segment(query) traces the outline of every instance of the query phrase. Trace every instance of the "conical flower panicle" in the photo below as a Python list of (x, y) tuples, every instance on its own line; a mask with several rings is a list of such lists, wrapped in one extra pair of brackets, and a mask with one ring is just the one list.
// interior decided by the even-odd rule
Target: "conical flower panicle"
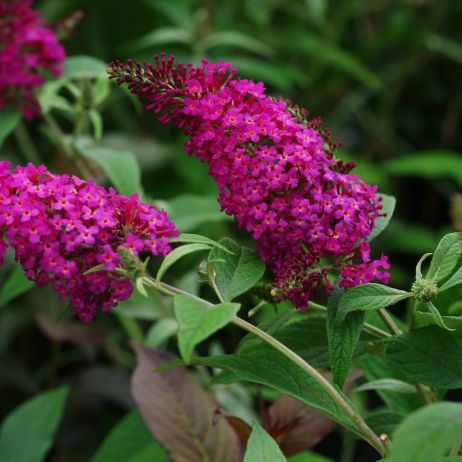
[(112, 63), (109, 73), (119, 84), (127, 83), (131, 91), (147, 102), (146, 109), (162, 114), (160, 122), (173, 123), (189, 136), (184, 148), (188, 154), (195, 155), (209, 166), (209, 172), (219, 186), (219, 204), (227, 214), (234, 216), (239, 226), (250, 232), (256, 242), (258, 253), (276, 277), (277, 292), (303, 309), (317, 287), (330, 292), (332, 284), (327, 277), (328, 270), (337, 269), (342, 274), (340, 285), (346, 287), (368, 282), (377, 277), (384, 282), (388, 279), (386, 256), (374, 261), (370, 261), (370, 249), (367, 239), (381, 210), (380, 198), (376, 194), (376, 187), (369, 186), (356, 176), (348, 173), (353, 166), (336, 160), (316, 124), (306, 120), (306, 112), (266, 95), (263, 83), (235, 78), (236, 71), (227, 63), (211, 64), (204, 60), (198, 67), (180, 65), (173, 67), (173, 57), (167, 59), (164, 55), (153, 64), (142, 65), (133, 61)]
[[(14, 249), (16, 260), (21, 264), (28, 278), (34, 280), (37, 286), (49, 285), (64, 299), (68, 299), (73, 310), (83, 322), (91, 322), (97, 310), (106, 311), (129, 297), (133, 289), (132, 283), (114, 270), (120, 265), (119, 247), (127, 248), (135, 256), (147, 251), (154, 255), (165, 255), (170, 251), (169, 238), (179, 235), (165, 213), (140, 201), (137, 195), (126, 197), (74, 176), (52, 174), (44, 166), (36, 167), (29, 163), (26, 167), (18, 166), (11, 174), (9, 162), (0, 162), (0, 261), (7, 246), (5, 238)], [(103, 270), (86, 273), (100, 264)]]

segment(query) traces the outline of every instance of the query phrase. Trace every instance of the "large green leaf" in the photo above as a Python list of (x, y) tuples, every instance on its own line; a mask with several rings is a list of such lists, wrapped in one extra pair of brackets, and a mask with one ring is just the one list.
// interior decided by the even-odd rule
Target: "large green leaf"
[(168, 461), (166, 452), (163, 449), (153, 438), (142, 421), (138, 412), (133, 411), (116, 424), (105, 439), (92, 460), (92, 462), (164, 462)]
[(381, 213), (385, 213), (387, 215), (376, 218), (375, 225), (368, 239), (370, 241), (377, 237), (381, 233), (383, 232), (388, 225), (393, 215), (396, 203), (396, 199), (392, 196), (384, 194), (379, 194), (380, 197), (382, 197), (382, 208)]
[(258, 258), (252, 250), (248, 248), (239, 246), (236, 242), (229, 238), (225, 238), (219, 241), (223, 245), (233, 253), (225, 252), (219, 248), (214, 247), (209, 255), (209, 261), (213, 266), (216, 284), (225, 301), (230, 301), (248, 290), (256, 284), (261, 278), (265, 271), (265, 266), (262, 260)]
[(25, 277), (23, 270), (19, 264), (15, 264), (13, 270), (5, 282), (0, 289), (0, 308), (4, 306), (12, 300), (17, 297), (21, 295), (31, 289), (34, 285), (34, 283)]
[(427, 406), (417, 411), (409, 416), (398, 426), (393, 435), (390, 456), (384, 460), (391, 462), (427, 462), (439, 460), (438, 458), (448, 453), (452, 445), (461, 439), (462, 435), (462, 404), (450, 402), (442, 402)]
[(388, 344), (386, 353), (388, 362), (394, 371), (405, 380), (412, 383), (421, 383), (435, 388), (446, 389), (462, 388), (462, 349), (460, 344), (447, 332), (435, 326), (429, 326), (424, 328), (409, 332), (393, 338)]
[(273, 439), (261, 426), (258, 422), (254, 421), (252, 425), (252, 432), (248, 441), (245, 455), (244, 462), (286, 462), (286, 459), (276, 442)]
[(381, 284), (373, 283), (356, 286), (346, 291), (340, 301), (337, 313), (337, 318), (340, 322), (344, 320), (347, 315), (353, 312), (360, 311), (378, 310), (394, 304), (401, 300), (408, 298), (412, 295), (408, 292), (396, 289)]
[[(333, 420), (357, 434), (358, 429), (345, 411), (339, 406), (338, 402), (328, 395), (318, 381), (308, 374), (298, 365), (288, 360), (286, 356), (274, 349), (256, 348), (243, 351), (230, 355), (193, 358), (193, 364), (202, 364), (231, 371), (242, 380), (263, 384), (295, 398), (327, 415)], [(339, 396), (343, 396), (346, 401), (348, 399), (339, 391)]]
[(434, 254), (426, 277), (430, 279), (434, 278), (438, 282), (442, 281), (452, 273), (462, 253), (462, 239), (460, 233), (455, 232), (444, 236), (439, 243)]
[(2, 425), (0, 435), (0, 461), (29, 462), (42, 462), (53, 443), (54, 436), (63, 414), (65, 403), (69, 391), (66, 387), (43, 393), (27, 401), (7, 416)]
[(10, 108), (3, 108), (0, 112), (0, 148), (2, 147), (3, 143), (6, 138), (15, 128), (21, 120), (21, 113)]
[(81, 150), (81, 154), (97, 163), (103, 170), (112, 184), (119, 193), (127, 196), (135, 193), (143, 195), (143, 189), (141, 183), (141, 171), (135, 156), (130, 152), (115, 151), (104, 148), (87, 148)]
[(106, 75), (107, 64), (103, 61), (91, 56), (80, 55), (78, 56), (72, 56), (67, 58), (65, 62), (63, 74), (64, 78), (72, 79), (93, 78), (97, 78)]
[(458, 285), (462, 284), (462, 265), (461, 267), (457, 269), (447, 281), (439, 288), (439, 292), (441, 292), (451, 288), (457, 285)]
[(305, 452), (299, 453), (295, 455), (288, 457), (287, 461), (290, 462), (333, 462), (333, 460), (331, 459), (311, 451), (307, 451)]
[(239, 310), (240, 305), (235, 303), (224, 303), (212, 306), (202, 303), (187, 296), (177, 295), (174, 299), (174, 311), (179, 325), (178, 336), (178, 342), (181, 355), (186, 362), (189, 362), (195, 346), (229, 323)]
[(364, 312), (359, 311), (348, 314), (341, 321), (338, 316), (339, 303), (344, 295), (344, 290), (336, 288), (328, 301), (327, 308), (328, 312), (327, 321), (327, 329), (329, 345), (329, 354), (330, 364), (333, 376), (333, 381), (341, 388), (342, 388), (350, 368), (352, 359), (358, 343), (364, 321)]
[(414, 153), (409, 153), (392, 160), (386, 162), (381, 166), (388, 172), (397, 175), (404, 175), (419, 176), (432, 179), (446, 176), (452, 179), (462, 187), (462, 156), (458, 152), (440, 151), (421, 151)]

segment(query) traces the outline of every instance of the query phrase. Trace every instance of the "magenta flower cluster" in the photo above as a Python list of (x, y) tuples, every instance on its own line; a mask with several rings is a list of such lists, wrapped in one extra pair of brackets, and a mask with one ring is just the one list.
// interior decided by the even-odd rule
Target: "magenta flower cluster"
[(257, 244), (257, 252), (276, 276), (275, 285), (281, 297), (290, 299), (297, 307), (304, 309), (315, 290), (323, 287), (328, 293), (333, 286), (328, 277), (328, 271), (340, 270), (340, 286), (347, 287), (369, 282), (375, 278), (387, 283), (389, 266), (386, 256), (372, 262), (367, 239), (381, 213), (381, 203), (375, 189), (350, 173), (351, 166), (335, 160), (320, 132), (302, 117), (303, 113), (285, 102), (267, 96), (262, 83), (234, 78), (236, 71), (227, 63), (210, 64), (204, 60), (199, 67), (178, 65), (173, 67), (173, 57), (167, 60), (163, 57), (153, 65), (129, 61), (125, 64), (118, 61), (111, 64), (110, 76), (120, 84), (127, 83), (131, 91), (147, 101), (147, 109), (156, 113), (163, 112), (160, 120), (164, 123), (173, 122), (190, 137), (185, 146), (186, 153), (195, 155), (209, 166), (209, 171), (219, 187), (219, 202), (226, 213), (235, 217), (239, 226), (251, 233)]
[(35, 94), (36, 90), (44, 84), (44, 75), (48, 72), (55, 76), (60, 76), (65, 58), (65, 50), (59, 42), (54, 31), (46, 27), (39, 13), (31, 9), (32, 0), (1, 0), (0, 5), (0, 112), (6, 104), (14, 104), (24, 115), (28, 120), (39, 113), (39, 105)]
[[(16, 258), (22, 266), (27, 277), (34, 280), (37, 286), (51, 285), (62, 299), (67, 299), (76, 315), (84, 322), (91, 322), (97, 310), (107, 311), (119, 301), (127, 299), (133, 291), (132, 283), (113, 270), (120, 264), (119, 247), (130, 249), (135, 256), (144, 251), (148, 251), (154, 255), (165, 255), (170, 251), (169, 238), (179, 235), (164, 211), (157, 210), (154, 206), (142, 203), (136, 195), (126, 197), (96, 185), (91, 181), (84, 181), (75, 176), (51, 174), (44, 166), (36, 167), (29, 163), (26, 167), (18, 166), (11, 174), (9, 162), (0, 162), (0, 265), (7, 247), (6, 239), (14, 249)], [(103, 270), (84, 274), (90, 269), (103, 264)]]

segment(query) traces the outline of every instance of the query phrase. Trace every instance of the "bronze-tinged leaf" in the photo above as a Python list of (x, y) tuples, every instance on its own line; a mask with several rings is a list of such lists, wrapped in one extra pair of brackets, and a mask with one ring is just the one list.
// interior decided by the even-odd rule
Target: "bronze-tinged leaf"
[(159, 373), (152, 372), (156, 368), (177, 358), (173, 355), (164, 351), (148, 349), (136, 343), (133, 347), (136, 354), (138, 363), (133, 375), (131, 387), (133, 395), (145, 424), (155, 438), (168, 452), (174, 462), (237, 462), (241, 460), (238, 438), (226, 420), (222, 419), (214, 425), (214, 411), (218, 407), (211, 396), (204, 391), (185, 368), (177, 368)]
[(252, 427), (246, 422), (240, 418), (235, 416), (230, 415), (226, 412), (221, 409), (217, 409), (214, 414), (214, 424), (218, 422), (222, 419), (225, 419), (232, 428), (238, 437), (242, 449), (245, 449), (248, 440), (250, 436), (252, 431)]
[(284, 395), (278, 398), (268, 410), (268, 419), (269, 425), (266, 429), (271, 436), (277, 441), (281, 449), (285, 455), (292, 455), (307, 449), (311, 448), (317, 444), (335, 428), (335, 423), (330, 419), (321, 413), (308, 407), (300, 401), (288, 396)]
[[(311, 448), (317, 444), (334, 429), (336, 425), (330, 418), (306, 405), (302, 402), (287, 395), (281, 395), (274, 402), (267, 411), (267, 416), (265, 420), (265, 429), (278, 443), (281, 449), (285, 455), (289, 456)], [(347, 377), (344, 391), (348, 394), (353, 383), (361, 374), (359, 371), (354, 371)], [(331, 373), (325, 373), (324, 376), (331, 381)]]

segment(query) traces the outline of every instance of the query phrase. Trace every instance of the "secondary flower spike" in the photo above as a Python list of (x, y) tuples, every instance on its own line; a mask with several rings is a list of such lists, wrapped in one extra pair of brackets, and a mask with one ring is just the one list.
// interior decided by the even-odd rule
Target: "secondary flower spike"
[[(128, 249), (135, 255), (147, 250), (154, 255), (165, 255), (170, 251), (169, 238), (179, 235), (165, 213), (140, 201), (137, 195), (127, 197), (117, 194), (113, 188), (108, 190), (89, 181), (84, 181), (75, 176), (51, 174), (44, 166), (36, 167), (30, 163), (26, 167), (18, 166), (11, 174), (9, 162), (0, 162), (0, 265), (6, 248), (6, 239), (14, 249), (16, 260), (22, 265), (27, 277), (34, 280), (37, 286), (50, 285), (63, 299), (67, 299), (76, 315), (84, 322), (91, 322), (97, 310), (106, 311), (129, 297), (133, 289), (132, 283), (113, 270), (120, 264), (119, 247)], [(85, 274), (89, 269), (102, 264), (106, 269)]]
[(14, 104), (18, 110), (22, 111), (27, 120), (39, 114), (39, 106), (35, 95), (36, 89), (44, 85), (44, 74), (49, 73), (57, 77), (62, 73), (65, 56), (65, 50), (59, 42), (54, 31), (46, 27), (39, 13), (31, 9), (32, 0), (0, 0), (0, 112), (6, 104)]
[(235, 217), (239, 226), (251, 233), (256, 242), (258, 253), (275, 275), (275, 286), (279, 295), (292, 301), (297, 307), (304, 309), (315, 290), (323, 288), (328, 292), (333, 288), (327, 272), (338, 269), (341, 275), (340, 286), (347, 287), (369, 282), (375, 278), (385, 282), (389, 279), (387, 257), (370, 261), (370, 247), (367, 239), (382, 208), (376, 189), (349, 172), (353, 166), (336, 160), (323, 135), (315, 123), (307, 121), (305, 112), (282, 101), (265, 95), (264, 84), (234, 77), (237, 71), (228, 63), (211, 64), (204, 60), (198, 68), (191, 65), (173, 65), (173, 57), (160, 59), (155, 56), (155, 64), (140, 64), (134, 61), (110, 63), (109, 75), (119, 84), (127, 83), (130, 90), (146, 101), (148, 110), (162, 114), (159, 120), (164, 123), (173, 123), (190, 137), (185, 146), (186, 153), (195, 155), (209, 166), (209, 172), (219, 186), (219, 204), (226, 213)]

